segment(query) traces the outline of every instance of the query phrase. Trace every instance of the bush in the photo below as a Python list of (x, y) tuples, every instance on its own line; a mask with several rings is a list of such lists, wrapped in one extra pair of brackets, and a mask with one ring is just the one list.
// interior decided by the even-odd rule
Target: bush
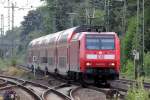
[(124, 73), (123, 74), (129, 78), (133, 78), (134, 76), (134, 65), (132, 60), (128, 60), (126, 64), (127, 65), (122, 66), (124, 67)]
[[(120, 41), (122, 42), (121, 48), (125, 50), (122, 50), (123, 53), (124, 51), (124, 55), (125, 55), (123, 59), (124, 61), (124, 63), (126, 63), (128, 59), (132, 59), (132, 57), (131, 53), (135, 44), (134, 41), (135, 43), (134, 38), (136, 34), (135, 35), (136, 31), (136, 27), (137, 25), (136, 20), (136, 16), (134, 16), (130, 18), (129, 21), (127, 31), (124, 38)], [(123, 45), (124, 47), (125, 48), (122, 47)]]
[(135, 82), (132, 87), (128, 90), (126, 98), (126, 100), (149, 100), (148, 93), (146, 90), (144, 90), (142, 79), (139, 79), (136, 84)]
[(28, 75), (26, 71), (18, 68), (16, 67), (8, 67), (3, 74), (6, 75), (12, 76), (21, 77), (26, 75), (27, 76)]
[(0, 58), (0, 68), (1, 70), (9, 66), (9, 62), (6, 60), (4, 60)]
[(150, 52), (149, 52), (145, 54), (144, 59), (144, 70), (146, 74), (146, 76), (150, 76)]
[(15, 67), (17, 63), (17, 61), (14, 57), (11, 61), (11, 66), (14, 66)]

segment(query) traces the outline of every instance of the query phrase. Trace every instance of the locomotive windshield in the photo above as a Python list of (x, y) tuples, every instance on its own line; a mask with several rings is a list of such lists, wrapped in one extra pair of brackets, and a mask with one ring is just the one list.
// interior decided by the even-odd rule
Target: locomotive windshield
[(86, 38), (86, 48), (90, 50), (113, 50), (115, 48), (114, 37), (115, 36), (95, 36), (87, 35)]

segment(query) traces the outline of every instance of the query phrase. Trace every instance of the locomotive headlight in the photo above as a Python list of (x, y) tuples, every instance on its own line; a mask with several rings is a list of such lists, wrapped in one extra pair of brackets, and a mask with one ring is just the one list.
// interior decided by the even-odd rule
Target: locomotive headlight
[(88, 63), (87, 61), (86, 66), (91, 66), (92, 65), (89, 61)]
[(115, 66), (115, 63), (110, 63), (111, 66)]
[(111, 63), (112, 66), (116, 65), (114, 64), (116, 63)]

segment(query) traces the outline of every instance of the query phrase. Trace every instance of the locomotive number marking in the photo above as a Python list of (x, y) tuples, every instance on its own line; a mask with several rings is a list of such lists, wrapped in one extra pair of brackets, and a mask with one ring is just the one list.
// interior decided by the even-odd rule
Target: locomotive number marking
[(87, 54), (86, 57), (88, 59), (97, 59), (97, 55), (91, 54)]
[(98, 59), (104, 59), (104, 55), (98, 55)]

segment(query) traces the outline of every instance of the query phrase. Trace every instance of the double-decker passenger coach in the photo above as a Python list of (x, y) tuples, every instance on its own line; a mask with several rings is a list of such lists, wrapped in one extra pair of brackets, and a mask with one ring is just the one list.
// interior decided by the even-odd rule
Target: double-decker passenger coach
[[(104, 28), (102, 27), (81, 26), (79, 27), (75, 27), (45, 36), (35, 39), (34, 40), (30, 42), (28, 50), (28, 62), (30, 66), (35, 66), (44, 71), (47, 71), (53, 73), (57, 73), (68, 77), (72, 79), (86, 79), (90, 78), (96, 80), (103, 80), (118, 79), (119, 75), (120, 65), (120, 46), (119, 39), (116, 33), (114, 32), (105, 32)], [(33, 61), (36, 57), (37, 60)]]

